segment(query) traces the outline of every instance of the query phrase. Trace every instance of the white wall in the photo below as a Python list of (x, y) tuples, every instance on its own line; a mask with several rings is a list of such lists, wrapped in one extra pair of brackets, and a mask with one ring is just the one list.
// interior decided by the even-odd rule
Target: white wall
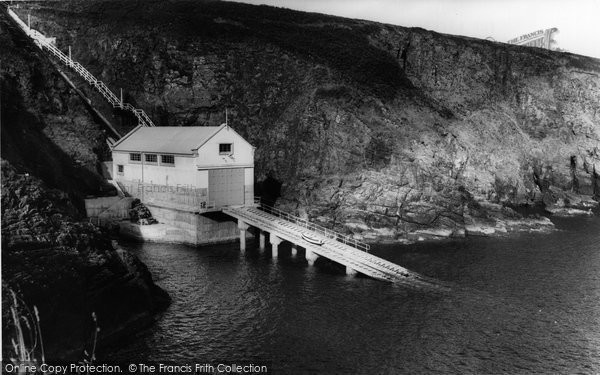
[(245, 168), (244, 192), (245, 198), (245, 205), (249, 205), (253, 204), (254, 198), (254, 169), (253, 167), (251, 168)]
[[(254, 151), (252, 146), (230, 128), (224, 128), (215, 135), (198, 150), (198, 154), (197, 163), (204, 168), (225, 168), (234, 167), (253, 166), (254, 162)], [(219, 143), (233, 143), (233, 149), (232, 157), (219, 154)]]
[(249, 185), (254, 186), (254, 168), (245, 168), (245, 177), (244, 181), (245, 185)]
[[(208, 183), (207, 176), (203, 179), (207, 182), (203, 182), (202, 177), (197, 174), (196, 167), (195, 158), (186, 156), (181, 156), (175, 155), (175, 162), (174, 166), (166, 166), (158, 164), (135, 162), (129, 161), (129, 153), (121, 152), (113, 152), (113, 175), (115, 180), (120, 181), (142, 181), (142, 175), (144, 183), (149, 184), (175, 186), (179, 185), (184, 186), (207, 187)], [(124, 165), (124, 170), (123, 174), (118, 173), (118, 165)], [(160, 154), (158, 158), (160, 163)]]
[(208, 170), (198, 170), (196, 173), (196, 187), (201, 188), (207, 188), (208, 190)]

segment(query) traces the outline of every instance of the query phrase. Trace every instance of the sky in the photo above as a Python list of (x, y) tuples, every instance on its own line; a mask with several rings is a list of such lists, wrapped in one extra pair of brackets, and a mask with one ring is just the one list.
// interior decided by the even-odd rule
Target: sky
[(363, 19), (409, 27), (416, 26), (443, 33), (468, 36), (484, 39), (490, 37), (497, 41), (505, 42), (518, 36), (542, 29), (557, 27), (560, 33), (553, 35), (558, 47), (573, 53), (600, 58), (600, 0), (234, 0), (252, 4), (263, 4), (305, 11), (329, 14), (345, 17)]

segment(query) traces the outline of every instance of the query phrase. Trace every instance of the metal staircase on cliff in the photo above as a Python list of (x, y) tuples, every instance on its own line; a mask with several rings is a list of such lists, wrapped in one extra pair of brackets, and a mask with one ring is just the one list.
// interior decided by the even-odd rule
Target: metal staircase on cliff
[(113, 107), (132, 112), (137, 117), (140, 126), (155, 126), (144, 110), (136, 108), (129, 103), (124, 103), (122, 99), (118, 97), (100, 80), (96, 78), (78, 62), (74, 61), (70, 55), (66, 55), (55, 46), (55, 38), (50, 38), (46, 36), (38, 31), (31, 28), (21, 20), (15, 12), (8, 8), (8, 13), (19, 26), (34, 42), (40, 49), (48, 51), (56, 57), (63, 63), (75, 71), (99, 92)]

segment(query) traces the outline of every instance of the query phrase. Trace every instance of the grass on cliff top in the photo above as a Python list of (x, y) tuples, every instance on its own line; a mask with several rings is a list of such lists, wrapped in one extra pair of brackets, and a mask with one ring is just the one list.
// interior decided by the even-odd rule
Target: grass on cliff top
[(266, 47), (274, 45), (284, 50), (325, 65), (340, 72), (378, 96), (391, 97), (402, 91), (409, 93), (414, 89), (395, 57), (396, 51), (386, 51), (376, 47), (369, 40), (369, 36), (379, 30), (380, 25), (314, 13), (308, 13), (273, 7), (228, 2), (185, 0), (168, 2), (152, 0), (142, 2), (109, 0), (62, 2), (36, 11), (42, 18), (53, 17), (71, 31), (76, 28), (95, 38), (99, 29), (114, 37), (151, 33), (168, 36), (184, 43), (193, 41), (213, 43), (228, 42), (249, 42), (262, 41)]

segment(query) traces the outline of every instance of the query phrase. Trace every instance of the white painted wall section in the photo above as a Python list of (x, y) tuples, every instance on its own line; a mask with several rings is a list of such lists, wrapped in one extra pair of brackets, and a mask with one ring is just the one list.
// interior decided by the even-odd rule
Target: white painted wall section
[[(203, 145), (198, 150), (198, 159), (197, 161), (199, 168), (228, 168), (254, 166), (254, 148), (232, 129), (228, 127), (224, 127)], [(232, 150), (231, 155), (221, 154), (219, 151), (219, 143), (232, 143)]]

